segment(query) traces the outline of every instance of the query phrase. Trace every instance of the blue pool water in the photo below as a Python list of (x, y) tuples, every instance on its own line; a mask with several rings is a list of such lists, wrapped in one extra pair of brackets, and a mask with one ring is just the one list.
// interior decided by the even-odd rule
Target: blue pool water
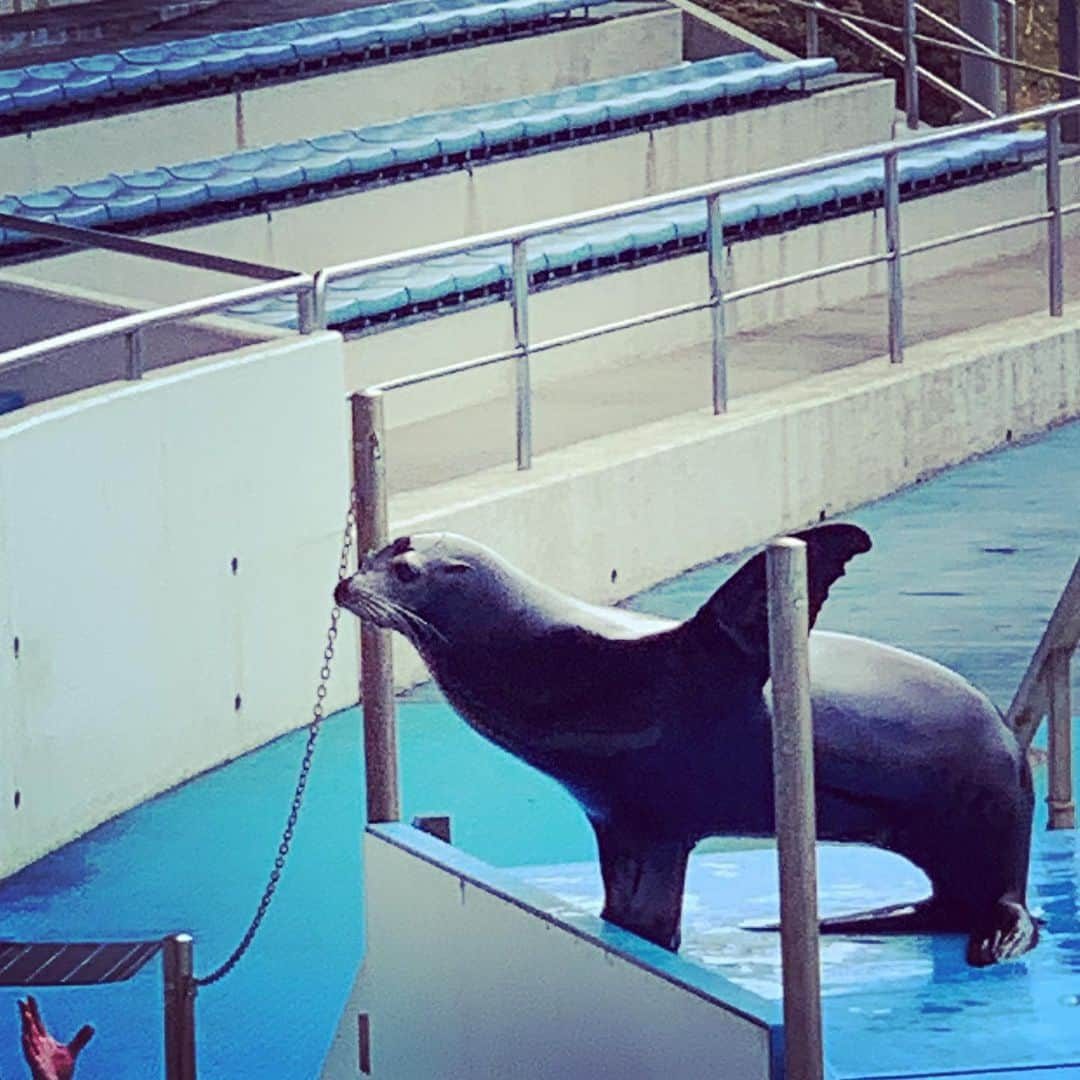
[[(1080, 547), (1080, 423), (1070, 424), (1030, 444), (986, 457), (846, 516), (869, 530), (876, 548), (853, 562), (824, 607), (819, 625), (861, 633), (913, 649), (955, 667), (1006, 707)], [(288, 807), (304, 737), (295, 734), (127, 813), (0, 885), (0, 937), (93, 939), (154, 936), (181, 929), (194, 933), (198, 973), (219, 962), (239, 937), (259, 896)], [(364, 790), (357, 714), (351, 709), (326, 722), (289, 867), (255, 947), (233, 974), (198, 998), (200, 1076), (217, 1080), (307, 1080), (316, 1075), (363, 950), (360, 838)], [(592, 837), (577, 807), (555, 785), (473, 735), (429, 688), (402, 703), (399, 715), (405, 816), (433, 811), (452, 815), (456, 844), (496, 865), (570, 863), (593, 858)], [(143, 1080), (160, 1074), (160, 969), (154, 963), (131, 983), (111, 989), (42, 991), (38, 996), (50, 1027), (67, 1038), (85, 1021), (99, 1028), (80, 1063), (78, 1079)], [(681, 617), (693, 611), (732, 570), (731, 561), (702, 567), (635, 599), (634, 607)], [(0, 1078), (17, 1080), (28, 1075), (18, 1050), (16, 992), (0, 992)], [(1060, 859), (1051, 867), (1061, 895), (1048, 895), (1043, 906), (1075, 904), (1070, 860)], [(1063, 967), (1070, 981), (1047, 983), (1047, 993), (1080, 995), (1080, 971)], [(930, 1026), (910, 1035), (911, 1054), (934, 1035)]]

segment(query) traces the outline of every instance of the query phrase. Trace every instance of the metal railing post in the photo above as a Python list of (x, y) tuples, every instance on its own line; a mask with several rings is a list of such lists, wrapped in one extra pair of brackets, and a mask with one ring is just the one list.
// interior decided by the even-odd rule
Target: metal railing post
[(726, 412), (728, 406), (727, 351), (723, 281), (725, 258), (722, 211), (719, 194), (713, 194), (707, 197), (707, 242), (711, 331), (712, 402), (714, 415), (720, 415)]
[[(1015, 0), (1005, 0), (1001, 5), (1003, 13), (1003, 32), (1006, 57), (1013, 61), (1017, 61), (1018, 40), (1017, 17)], [(1011, 114), (1016, 110), (1017, 92), (1016, 68), (1010, 65), (1005, 67), (1004, 77), (1005, 95), (1005, 108), (1007, 113)]]
[[(360, 631), (361, 673), (360, 689), (363, 714), (368, 823), (397, 821), (401, 818), (395, 712), (394, 708), (391, 633), (362, 622)], [(388, 543), (387, 497), (384, 452), (385, 434), (382, 394), (376, 390), (352, 394), (353, 495), (357, 526), (357, 549), (360, 559)]]
[(140, 380), (144, 374), (143, 339), (142, 332), (139, 328), (124, 333), (126, 351), (125, 360), (125, 379), (130, 380)]
[(805, 54), (807, 58), (815, 58), (819, 56), (820, 50), (820, 29), (818, 12), (813, 8), (807, 8), (805, 18)]
[(897, 364), (903, 361), (904, 342), (903, 311), (902, 260), (900, 229), (899, 168), (897, 152), (887, 152), (884, 156), (884, 205), (886, 236), (888, 283), (888, 342), (890, 361)]
[(915, 0), (904, 0), (903, 19), (904, 86), (905, 96), (906, 121), (909, 129), (916, 130), (919, 125), (918, 59), (916, 37), (916, 11)]
[(1049, 312), (1051, 316), (1061, 316), (1063, 312), (1063, 242), (1060, 164), (1061, 130), (1060, 117), (1056, 115), (1048, 118), (1046, 124), (1046, 197), (1048, 216), (1048, 266)]
[(326, 330), (328, 326), (328, 316), (327, 295), (328, 279), (325, 270), (321, 269), (315, 272), (312, 289), (312, 319), (314, 330)]
[(165, 1071), (166, 1080), (195, 1080), (196, 1069), (194, 1001), (197, 987), (193, 975), (193, 940), (190, 935), (182, 933), (165, 938), (163, 942), (164, 1043)]
[(770, 544), (767, 550), (769, 644), (773, 710), (774, 796), (779, 865), (785, 1066), (787, 1080), (822, 1080), (823, 1058), (818, 929), (813, 742), (808, 663), (809, 614), (806, 545), (801, 541), (785, 537)]
[(315, 306), (314, 283), (309, 287), (298, 290), (296, 297), (298, 321), (298, 333), (305, 335), (312, 333), (317, 327), (315, 321)]
[(512, 287), (511, 300), (514, 338), (517, 355), (515, 362), (516, 442), (517, 468), (523, 470), (531, 468), (533, 443), (532, 432), (532, 409), (528, 313), (529, 283), (526, 244), (524, 238), (512, 241)]
[(1049, 702), (1048, 759), (1049, 778), (1048, 783), (1048, 828), (1052, 830), (1076, 827), (1076, 811), (1073, 793), (1072, 766), (1072, 718), (1070, 676), (1071, 649), (1057, 649), (1049, 654), (1045, 667)]

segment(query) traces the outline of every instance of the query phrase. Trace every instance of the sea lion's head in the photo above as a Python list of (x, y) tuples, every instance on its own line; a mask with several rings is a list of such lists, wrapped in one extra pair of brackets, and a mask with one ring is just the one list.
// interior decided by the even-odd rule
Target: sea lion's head
[(442, 645), (479, 645), (503, 632), (531, 610), (523, 598), (533, 583), (489, 549), (476, 542), (452, 533), (427, 533), (398, 538), (378, 552), (363, 559), (357, 574), (340, 582), (334, 593), (335, 602), (365, 621), (382, 628), (397, 630), (425, 653)]

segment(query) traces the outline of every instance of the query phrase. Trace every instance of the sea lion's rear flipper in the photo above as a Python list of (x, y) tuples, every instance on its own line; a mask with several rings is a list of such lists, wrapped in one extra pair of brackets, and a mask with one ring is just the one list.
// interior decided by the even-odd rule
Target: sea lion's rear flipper
[(1017, 957), (1034, 948), (1038, 941), (1039, 934), (1037, 925), (1023, 904), (1013, 900), (1003, 898), (998, 901), (986, 922), (975, 929), (969, 937), (966, 952), (967, 962), (973, 966), (981, 967)]
[[(822, 919), (819, 924), (821, 934), (846, 934), (859, 935), (952, 932), (960, 932), (964, 927), (956, 914), (931, 898), (919, 902), (900, 904)], [(740, 924), (740, 929), (755, 931), (778, 931), (780, 925), (774, 921), (747, 921)]]
[[(722, 631), (744, 655), (754, 675), (762, 686), (768, 677), (769, 665), (766, 566), (766, 556), (763, 550), (747, 562), (714, 593), (688, 624), (706, 633)], [(858, 526), (837, 523), (819, 526), (793, 535), (807, 544), (809, 611), (809, 626), (812, 627), (833, 583), (843, 575), (847, 560), (872, 548), (869, 536)]]
[(684, 841), (640, 836), (635, 830), (612, 823), (592, 821), (598, 844), (599, 857), (605, 892), (605, 902), (602, 917), (667, 949), (677, 950), (681, 939), (680, 924), (687, 861), (693, 844)]

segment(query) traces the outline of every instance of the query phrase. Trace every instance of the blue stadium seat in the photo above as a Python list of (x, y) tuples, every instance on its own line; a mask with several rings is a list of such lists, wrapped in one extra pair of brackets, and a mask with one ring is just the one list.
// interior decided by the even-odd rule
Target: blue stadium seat
[[(484, 291), (492, 297), (505, 295), (511, 283), (511, 249), (509, 243), (333, 282), (327, 292), (332, 325), (359, 326), (382, 320), (407, 318), (435, 305), (453, 305), (471, 292)], [(553, 278), (600, 272), (614, 264), (621, 266), (678, 249), (701, 249), (705, 243), (706, 213), (704, 201), (700, 199), (660, 210), (644, 212), (593, 225), (575, 227), (533, 239), (527, 246), (529, 274)], [(725, 238), (731, 242), (768, 228), (793, 227), (827, 213), (853, 212), (869, 199), (881, 202), (884, 172), (879, 161), (826, 170), (793, 180), (764, 184), (725, 198), (722, 203)], [(969, 181), (973, 166), (1028, 165), (1042, 153), (1045, 139), (1040, 132), (1026, 131), (956, 139), (926, 150), (900, 152), (899, 179), (909, 198), (917, 194), (920, 184), (944, 185)], [(295, 305), (272, 301), (256, 311), (236, 309), (236, 313), (280, 326), (295, 326)]]
[(9, 123), (68, 106), (101, 103), (150, 91), (197, 93), (238, 77), (274, 76), (286, 69), (320, 68), (331, 62), (348, 61), (380, 51), (427, 48), (455, 38), (463, 42), (473, 36), (525, 29), (588, 7), (584, 0), (408, 0), (333, 14), (133, 48), (51, 64), (34, 65), (0, 72), (0, 122)]
[[(748, 72), (777, 90), (805, 85), (807, 74), (836, 68), (830, 58), (769, 65), (752, 52), (570, 87), (555, 92), (442, 111), (388, 123), (224, 155), (220, 157), (102, 178), (80, 184), (77, 200), (66, 190), (27, 194), (16, 201), (26, 213), (56, 212), (59, 221), (95, 220), (152, 226), (157, 216), (222, 212), (222, 203), (256, 198), (303, 197), (318, 184), (366, 183), (392, 175), (444, 167), (450, 159), (472, 158), (548, 145), (554, 139), (610, 133), (612, 121), (625, 125), (650, 123), (687, 105), (724, 107), (736, 79), (740, 95)], [(166, 56), (167, 45), (137, 51), (145, 59)], [(182, 62), (200, 64), (203, 45)], [(430, 8), (437, 0), (428, 0), (410, 9)], [(99, 211), (89, 212), (95, 198), (101, 203)]]

